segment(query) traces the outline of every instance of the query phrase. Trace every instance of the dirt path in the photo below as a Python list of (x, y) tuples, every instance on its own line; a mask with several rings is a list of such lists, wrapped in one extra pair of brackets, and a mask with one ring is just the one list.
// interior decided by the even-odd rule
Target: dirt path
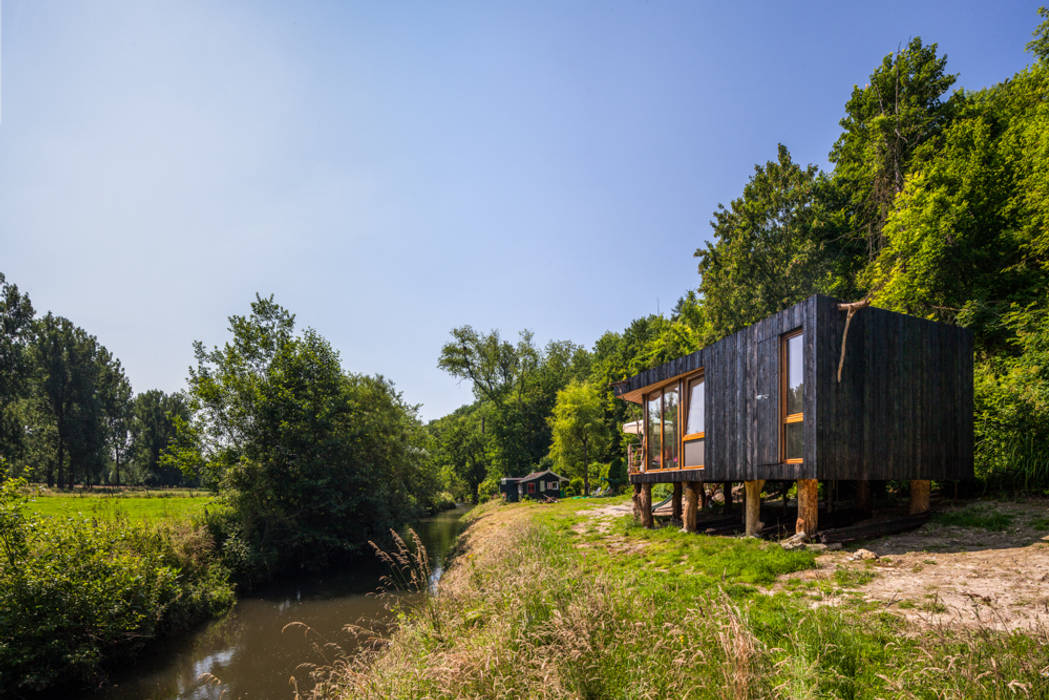
[[(857, 559), (854, 551), (828, 552), (817, 557), (819, 568), (791, 575), (788, 579), (832, 579), (861, 581), (873, 575), (870, 581), (854, 588), (867, 599), (884, 603), (886, 608), (922, 625), (957, 624), (1012, 630), (1049, 626), (1049, 499), (1032, 499), (1021, 502), (993, 502), (942, 510), (947, 515), (954, 513), (958, 522), (985, 520), (984, 526), (945, 524), (933, 521), (912, 532), (871, 540), (861, 546), (879, 556), (875, 559)], [(991, 526), (1002, 529), (990, 530), (985, 526), (991, 517)]]

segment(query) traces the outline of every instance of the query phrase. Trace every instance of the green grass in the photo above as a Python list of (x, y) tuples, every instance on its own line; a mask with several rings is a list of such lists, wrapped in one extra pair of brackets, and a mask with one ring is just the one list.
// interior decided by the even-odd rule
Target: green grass
[(57, 493), (37, 495), (31, 498), (29, 506), (32, 511), (44, 516), (61, 516), (107, 520), (122, 518), (133, 522), (156, 523), (171, 523), (190, 520), (203, 513), (205, 508), (213, 503), (215, 497), (207, 492), (180, 490), (136, 491), (112, 493)]
[[(873, 570), (841, 569), (816, 581), (788, 580), (781, 591), (773, 586), (782, 575), (814, 566), (814, 554), (758, 540), (685, 534), (674, 528), (644, 530), (623, 517), (602, 530), (578, 511), (608, 504), (608, 498), (554, 504), (484, 505), (472, 515), (478, 533), (444, 579), (436, 603), (439, 626), (424, 616), (408, 614), (387, 647), (375, 654), (321, 667), (319, 674), (335, 697), (568, 697), (595, 698), (675, 697), (804, 698), (931, 697), (1007, 697), (1000, 689), (1015, 681), (1036, 697), (1049, 693), (1049, 634), (1042, 630), (1028, 634), (1000, 634), (987, 629), (918, 629), (880, 603), (867, 601), (854, 591), (877, 575)], [(951, 659), (951, 673), (934, 668), (936, 659)], [(923, 602), (924, 610), (937, 610), (936, 600)]]
[(958, 510), (936, 513), (932, 517), (933, 521), (941, 524), (958, 526), (995, 531), (1004, 531), (1010, 527), (1014, 520), (1014, 516), (996, 511), (993, 506), (984, 504), (977, 504)]

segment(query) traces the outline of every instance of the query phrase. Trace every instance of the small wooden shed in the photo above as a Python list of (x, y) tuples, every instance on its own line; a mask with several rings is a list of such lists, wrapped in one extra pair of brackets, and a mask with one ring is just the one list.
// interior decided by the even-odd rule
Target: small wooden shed
[(518, 498), (545, 498), (543, 497), (561, 498), (561, 483), (568, 480), (550, 470), (536, 471), (518, 479)]
[(973, 339), (967, 329), (815, 295), (700, 350), (645, 371), (615, 385), (617, 397), (643, 406), (641, 450), (631, 462), (630, 478), (642, 503), (642, 520), (651, 504), (651, 483), (680, 482), (687, 489), (697, 489), (699, 482), (744, 482), (748, 496), (746, 531), (756, 532), (758, 495), (765, 480), (798, 481), (798, 532), (815, 532), (817, 480), (855, 480), (866, 486), (870, 480), (912, 480), (918, 501), (913, 509), (928, 508), (928, 480), (967, 479), (973, 476)]

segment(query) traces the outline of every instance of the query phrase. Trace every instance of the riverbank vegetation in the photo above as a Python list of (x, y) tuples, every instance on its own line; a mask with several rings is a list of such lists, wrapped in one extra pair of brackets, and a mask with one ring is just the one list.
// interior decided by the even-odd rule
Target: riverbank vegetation
[(555, 505), (489, 503), (475, 510), (460, 553), (427, 609), (410, 613), (380, 651), (321, 669), (316, 697), (416, 698), (421, 697), (843, 697), (1040, 697), (1049, 691), (1049, 629), (999, 633), (990, 626), (917, 626), (882, 604), (865, 599), (854, 590), (876, 574), (847, 568), (807, 585), (775, 585), (784, 575), (814, 567), (816, 554), (757, 540), (686, 534), (674, 528), (647, 530), (634, 525), (629, 515), (594, 515), (597, 509), (607, 510), (608, 499), (598, 502), (568, 501)]
[[(223, 564), (207, 531), (177, 510), (158, 518), (158, 512), (106, 503), (88, 514), (65, 506), (70, 501), (98, 504), (119, 499), (52, 497), (44, 503), (61, 504), (60, 508), (40, 507), (23, 479), (4, 479), (0, 473), (0, 695), (14, 697), (37, 691), (89, 687), (103, 680), (107, 668), (136, 654), (151, 640), (186, 630), (203, 619), (226, 611), (234, 601), (234, 590), (227, 567)], [(159, 502), (199, 501), (191, 498), (137, 499)]]

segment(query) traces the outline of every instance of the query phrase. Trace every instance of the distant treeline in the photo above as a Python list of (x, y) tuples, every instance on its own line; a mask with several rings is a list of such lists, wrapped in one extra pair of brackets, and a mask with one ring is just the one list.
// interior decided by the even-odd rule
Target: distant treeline
[(189, 418), (188, 399), (181, 393), (168, 394), (156, 389), (134, 394), (119, 360), (94, 337), (66, 318), (49, 313), (37, 317), (29, 296), (0, 274), (0, 457), (5, 459), (16, 474), (53, 486), (72, 488), (75, 484), (98, 485), (102, 484), (197, 485), (176, 468), (163, 464), (160, 457), (175, 433), (175, 422)]
[[(714, 211), (712, 240), (697, 250), (699, 285), (680, 298), (669, 319), (654, 315), (634, 321), (623, 332), (607, 332), (590, 351), (562, 340), (539, 350), (526, 332), (516, 345), (466, 327), (454, 330), (439, 365), (472, 383), (476, 402), (432, 423), (438, 463), (459, 493), (489, 492), (502, 475), (516, 475), (550, 464), (572, 477), (600, 472), (615, 483), (622, 451), (621, 423), (637, 416), (612, 395), (611, 384), (646, 368), (700, 348), (818, 292), (851, 301), (867, 298), (876, 306), (971, 328), (976, 340), (976, 475), (990, 488), (1023, 489), (1049, 487), (1049, 12), (1041, 9), (1042, 22), (1028, 46), (1035, 63), (998, 84), (979, 91), (951, 90), (956, 80), (936, 46), (916, 38), (883, 60), (845, 104), (842, 131), (830, 148), (831, 173), (796, 163), (782, 144), (771, 161), (756, 166), (740, 197)], [(587, 458), (578, 449), (582, 435), (593, 436)], [(596, 399), (601, 419), (589, 420)]]

